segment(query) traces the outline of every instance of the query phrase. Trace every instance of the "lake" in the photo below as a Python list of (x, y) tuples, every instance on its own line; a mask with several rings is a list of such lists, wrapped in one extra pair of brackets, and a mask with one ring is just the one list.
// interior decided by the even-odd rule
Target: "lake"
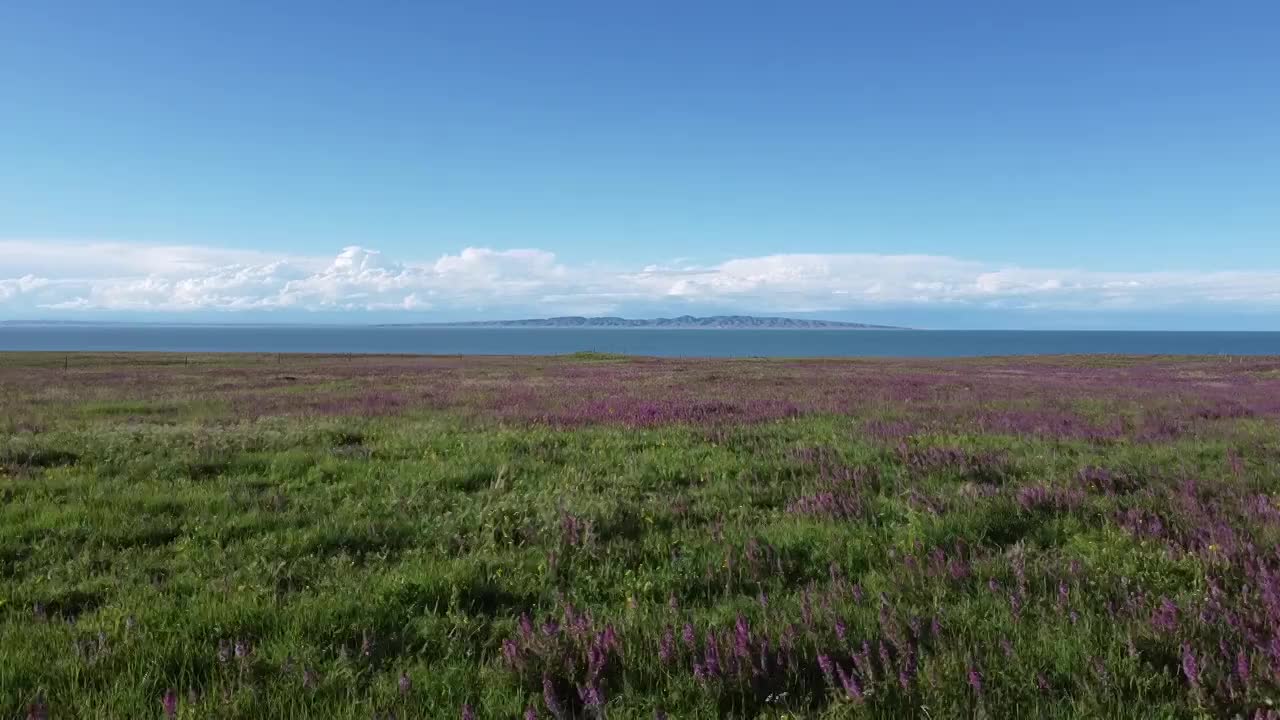
[(742, 357), (746, 356), (829, 357), (877, 356), (928, 357), (1044, 354), (1149, 354), (1280, 355), (1280, 332), (1144, 332), (1104, 331), (732, 330), (433, 328), (353, 326), (109, 325), (0, 326), (0, 351), (114, 351), (463, 354), (536, 355), (568, 353), (585, 350), (640, 355), (690, 357)]

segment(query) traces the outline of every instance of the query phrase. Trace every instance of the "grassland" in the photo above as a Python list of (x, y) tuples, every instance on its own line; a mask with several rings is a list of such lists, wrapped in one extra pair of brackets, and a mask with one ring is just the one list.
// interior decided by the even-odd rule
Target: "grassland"
[(1134, 358), (1115, 357), (914, 361), (647, 360), (587, 354), (560, 358), (471, 358), (107, 355), (7, 355), (0, 361), (0, 718), (569, 718), (858, 717), (1274, 718), (1280, 691), (1280, 359)]

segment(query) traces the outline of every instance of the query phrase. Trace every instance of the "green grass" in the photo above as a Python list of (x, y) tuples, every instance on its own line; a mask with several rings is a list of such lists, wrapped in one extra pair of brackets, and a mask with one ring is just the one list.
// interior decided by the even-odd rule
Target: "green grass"
[[(172, 687), (182, 699), (181, 718), (455, 718), (465, 702), (481, 717), (519, 717), (527, 705), (546, 717), (539, 671), (513, 672), (502, 659), (502, 647), (526, 612), (538, 623), (569, 604), (616, 628), (625, 645), (607, 675), (608, 718), (652, 718), (659, 707), (674, 717), (911, 717), (1192, 718), (1246, 711), (1277, 699), (1275, 680), (1263, 677), (1235, 702), (1189, 688), (1179, 668), (1179, 643), (1217, 632), (1185, 619), (1177, 638), (1155, 632), (1147, 620), (1161, 596), (1191, 608), (1204, 600), (1213, 562), (1122, 531), (1113, 518), (1130, 507), (1161, 508), (1189, 475), (1229, 492), (1278, 492), (1280, 432), (1274, 422), (1222, 421), (1220, 435), (1196, 435), (1157, 444), (1084, 442), (957, 432), (913, 438), (914, 447), (955, 447), (975, 454), (999, 451), (1003, 476), (975, 476), (953, 466), (914, 470), (893, 445), (870, 438), (847, 416), (814, 415), (710, 431), (696, 426), (554, 428), (443, 411), (418, 410), (390, 417), (227, 417), (218, 397), (106, 398), (93, 397), (38, 411), (41, 429), (13, 432), (0, 439), (0, 718), (21, 717), (42, 696), (56, 718), (160, 718), (162, 696)], [(799, 626), (795, 666), (766, 693), (757, 679), (698, 683), (684, 654), (668, 667), (657, 656), (666, 626), (730, 629), (739, 615), (776, 640), (790, 623)], [(814, 657), (838, 644), (831, 623), (841, 617), (853, 639), (885, 637), (881, 592), (897, 632), (937, 617), (944, 633), (921, 643), (917, 674), (908, 690), (887, 676), (861, 704), (823, 680)], [(1134, 495), (1087, 494), (1071, 508), (1026, 511), (1015, 492), (1030, 485), (1071, 487), (1079, 469), (1096, 464), (1140, 476), (1144, 490)], [(798, 498), (822, 491), (831, 465), (868, 472), (856, 518), (812, 517), (787, 510)], [(935, 547), (968, 559), (970, 573), (961, 579), (912, 572), (904, 555), (924, 566)], [(1249, 474), (1232, 478), (1221, 461), (1237, 429), (1253, 438)], [(988, 580), (1013, 588), (1012, 557), (1022, 557), (1028, 581), (1021, 619), (1012, 616), (1007, 593), (989, 591)], [(1105, 606), (1126, 588), (1141, 588), (1146, 604), (1131, 616), (1111, 618)], [(1274, 525), (1238, 526), (1257, 542), (1277, 540)], [(219, 661), (219, 645), (245, 642), (247, 656)], [(566, 517), (592, 528), (575, 542), (567, 536)], [(980, 666), (984, 684), (980, 697), (968, 684), (968, 668)], [(1068, 587), (1070, 613), (1057, 607), (1060, 582)], [(819, 619), (803, 627), (806, 601)], [(815, 463), (803, 453), (816, 447), (827, 460)], [(413, 683), (407, 694), (396, 689), (402, 673)], [(615, 359), (582, 354), (564, 362)]]

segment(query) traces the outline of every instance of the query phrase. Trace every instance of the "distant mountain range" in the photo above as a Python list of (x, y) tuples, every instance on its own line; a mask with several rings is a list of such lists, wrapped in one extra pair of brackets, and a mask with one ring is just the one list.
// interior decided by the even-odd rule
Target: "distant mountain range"
[(535, 319), (426, 323), (391, 324), (385, 326), (408, 327), (532, 328), (607, 328), (630, 329), (726, 329), (813, 330), (865, 330), (906, 329), (892, 326), (821, 320), (733, 315), (698, 317), (686, 315), (672, 318), (633, 319), (614, 317), (592, 317), (570, 316)]

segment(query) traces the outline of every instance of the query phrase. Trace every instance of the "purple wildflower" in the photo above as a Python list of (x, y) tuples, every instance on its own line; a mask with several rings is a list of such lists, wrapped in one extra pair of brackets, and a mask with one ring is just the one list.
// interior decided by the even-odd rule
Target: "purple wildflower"
[(874, 683), (877, 679), (871, 657), (871, 648), (868, 641), (863, 641), (860, 654), (856, 658), (859, 664), (859, 667), (869, 680)]
[(1195, 688), (1198, 688), (1200, 683), (1200, 674), (1198, 661), (1189, 643), (1182, 644), (1182, 670), (1190, 685)]
[(461, 708), (461, 720), (474, 720), (475, 715), (472, 706), (468, 703), (464, 703)]
[(544, 702), (548, 710), (556, 720), (560, 720), (565, 717), (564, 709), (560, 701), (552, 678), (548, 674), (543, 674), (543, 696)]
[(885, 640), (880, 640), (878, 647), (878, 652), (881, 662), (881, 668), (887, 671), (892, 665), (892, 654), (891, 641), (887, 644)]
[(834, 682), (834, 664), (829, 655), (823, 654), (819, 654), (817, 658), (818, 664), (824, 675), (828, 680), (828, 682)]
[(908, 691), (917, 672), (917, 659), (915, 649), (909, 647), (903, 658), (903, 661), (899, 671), (899, 683), (904, 692)]
[(524, 720), (538, 720), (538, 715), (536, 709), (532, 706), (528, 706), (524, 713)]
[(502, 652), (505, 662), (514, 670), (522, 670), (525, 665), (523, 655), (514, 640), (507, 639), (502, 642)]
[(720, 673), (720, 661), (718, 649), (718, 640), (714, 630), (708, 630), (705, 640), (704, 663), (704, 668), (708, 676), (713, 677), (718, 677)]
[(408, 695), (412, 688), (412, 683), (411, 679), (407, 673), (402, 672), (398, 680), (398, 687), (399, 693), (403, 696)]
[(607, 624), (601, 636), (604, 647), (615, 652), (621, 650), (621, 644), (617, 634), (616, 629), (613, 624)]
[(682, 630), (682, 639), (686, 647), (692, 650), (696, 644), (696, 635), (694, 626), (690, 623), (685, 623)]
[(1162, 598), (1160, 606), (1156, 609), (1151, 618), (1151, 624), (1153, 628), (1162, 633), (1171, 633), (1176, 629), (1178, 614), (1178, 607), (1171, 600), (1167, 598)]
[(660, 662), (664, 665), (669, 665), (673, 662), (675, 654), (674, 630), (668, 625), (664, 630), (659, 647), (659, 656)]
[(588, 707), (597, 708), (604, 705), (604, 701), (603, 694), (598, 686), (592, 685), (578, 686), (578, 695), (584, 706)]
[(177, 692), (172, 687), (166, 690), (161, 701), (163, 713), (166, 718), (175, 718), (177, 714), (179, 701)]
[(587, 655), (588, 674), (590, 678), (595, 679), (601, 675), (607, 662), (607, 655), (602, 643), (598, 637), (591, 647), (588, 648)]
[(1251, 674), (1250, 659), (1248, 654), (1244, 649), (1240, 649), (1236, 654), (1235, 671), (1238, 679), (1243, 687), (1247, 689), (1248, 687)]
[(967, 670), (967, 680), (975, 695), (981, 697), (983, 692), (983, 679), (979, 669), (974, 666), (969, 666)]
[(735, 638), (734, 649), (735, 657), (740, 658), (748, 657), (751, 653), (750, 647), (751, 643), (751, 637), (750, 628), (744, 616), (738, 613), (735, 623)]
[(860, 701), (863, 697), (863, 690), (856, 677), (853, 673), (847, 673), (838, 663), (835, 667), (841, 684), (849, 698)]

